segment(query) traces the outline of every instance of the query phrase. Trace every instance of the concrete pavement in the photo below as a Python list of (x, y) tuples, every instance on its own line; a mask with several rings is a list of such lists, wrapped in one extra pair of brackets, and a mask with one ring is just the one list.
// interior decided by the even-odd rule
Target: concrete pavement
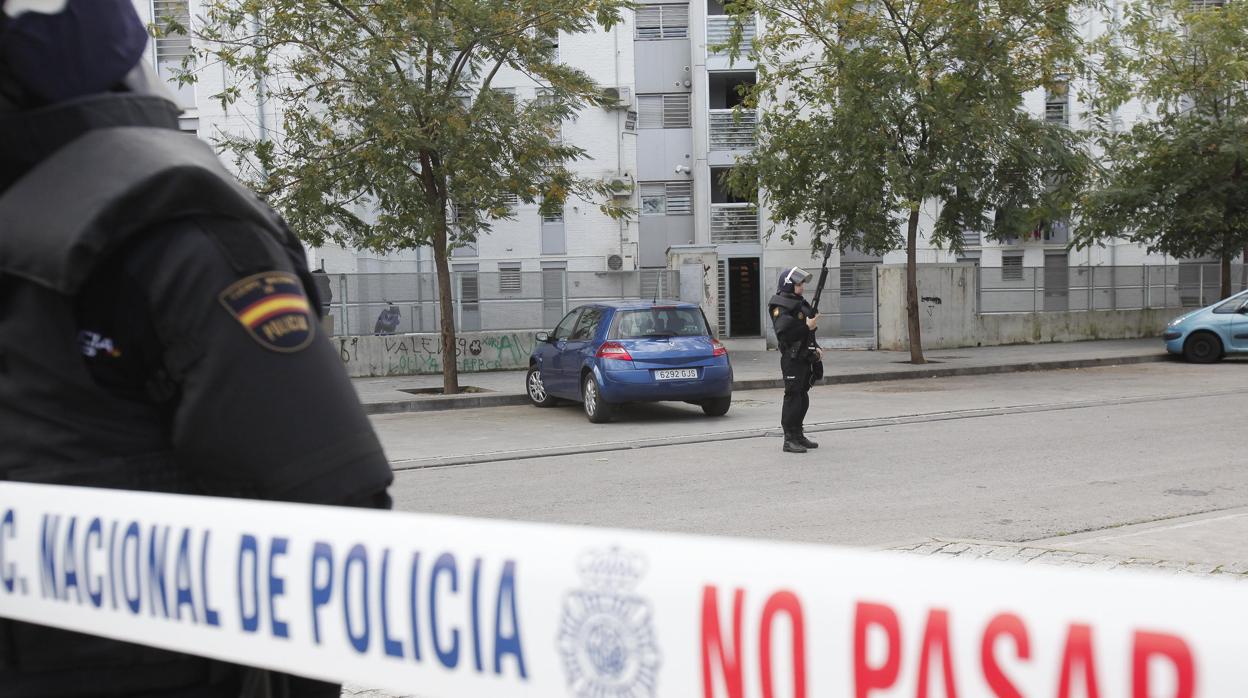
[[(1159, 339), (1137, 339), (934, 350), (926, 352), (927, 365), (910, 365), (908, 352), (849, 350), (833, 350), (825, 358), (825, 385), (991, 374), (1132, 364), (1168, 360), (1164, 347)], [(354, 379), (353, 383), (367, 412), (373, 414), (450, 410), (526, 404), (523, 370), (460, 374), (461, 386), (472, 386), (475, 392), (448, 397), (434, 394), (415, 394), (407, 391), (427, 391), (441, 389), (441, 376), (431, 375)], [(737, 351), (730, 354), (734, 371), (734, 391), (783, 388), (777, 352), (764, 351)]]

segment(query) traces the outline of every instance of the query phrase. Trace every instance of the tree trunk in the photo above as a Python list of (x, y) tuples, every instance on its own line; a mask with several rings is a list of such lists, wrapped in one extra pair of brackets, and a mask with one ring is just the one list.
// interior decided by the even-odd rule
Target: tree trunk
[(912, 206), (909, 217), (907, 233), (907, 252), (906, 275), (907, 287), (906, 306), (911, 360), (912, 364), (922, 364), (926, 363), (922, 350), (921, 341), (921, 332), (919, 318), (919, 302), (917, 284), (917, 231), (919, 219), (919, 206)]
[(444, 216), (433, 239), (434, 255), (438, 286), (442, 356), (443, 394), (448, 395), (458, 394), (459, 390), (456, 348), (456, 335), (449, 263), (447, 226)]
[(1243, 290), (1248, 289), (1248, 245), (1245, 245), (1241, 258), (1241, 273), (1239, 290)]
[(1220, 298), (1225, 299), (1231, 295), (1231, 267), (1232, 255), (1229, 251), (1222, 253), (1220, 261)]

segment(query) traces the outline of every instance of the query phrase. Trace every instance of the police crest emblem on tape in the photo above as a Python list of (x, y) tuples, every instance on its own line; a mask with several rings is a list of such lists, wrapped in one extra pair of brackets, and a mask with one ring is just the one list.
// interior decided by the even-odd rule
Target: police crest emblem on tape
[(311, 342), (313, 334), (312, 310), (301, 283), (292, 273), (274, 271), (256, 274), (238, 281), (226, 288), (219, 296), (220, 301), (250, 335), (265, 348), (279, 352), (294, 352), (304, 348)]
[(634, 592), (646, 570), (646, 562), (642, 556), (612, 547), (605, 550), (588, 551), (576, 563), (585, 588), (569, 592), (565, 595), (558, 639), (558, 644), (570, 693), (578, 698), (647, 698), (656, 695), (661, 658), (653, 626), (653, 611), (649, 601)]

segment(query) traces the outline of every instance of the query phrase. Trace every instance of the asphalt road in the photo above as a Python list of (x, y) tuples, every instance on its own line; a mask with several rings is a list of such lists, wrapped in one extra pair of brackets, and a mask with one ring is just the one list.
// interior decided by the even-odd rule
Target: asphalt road
[(778, 432), (780, 391), (742, 391), (726, 418), (706, 418), (697, 407), (682, 404), (630, 407), (611, 425), (590, 425), (575, 405), (544, 410), (522, 407), (380, 416), (373, 420), (397, 472), (393, 491), (398, 509), (473, 516), (874, 546), (938, 536), (1011, 541), (1024, 541), (1248, 505), (1247, 438), (1241, 435), (1248, 364), (1229, 362), (1208, 367), (1166, 362), (1125, 367), (825, 387), (814, 390), (807, 431), (823, 448), (803, 456), (781, 453)]

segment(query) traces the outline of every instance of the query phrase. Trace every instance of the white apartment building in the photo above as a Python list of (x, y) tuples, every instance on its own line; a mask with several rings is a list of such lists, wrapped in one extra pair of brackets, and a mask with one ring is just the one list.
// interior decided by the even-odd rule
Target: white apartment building
[[(709, 285), (716, 290), (719, 333), (731, 337), (759, 337), (766, 332), (764, 303), (774, 290), (776, 271), (789, 265), (814, 266), (808, 234), (799, 229), (795, 244), (763, 236), (768, 228), (766, 213), (732, 197), (718, 184), (718, 176), (753, 145), (752, 115), (734, 123), (735, 87), (755, 80), (755, 64), (743, 57), (735, 62), (709, 48), (725, 40), (731, 23), (719, 0), (641, 0), (640, 7), (612, 30), (558, 37), (559, 58), (582, 69), (603, 87), (619, 91), (619, 109), (587, 108), (563, 125), (563, 137), (588, 151), (589, 158), (574, 165), (583, 176), (624, 180), (632, 186), (631, 206), (639, 212), (630, 221), (614, 221), (600, 213), (595, 202), (569, 200), (561, 217), (541, 218), (536, 205), (517, 204), (514, 220), (497, 222), (474, 246), (454, 251), (451, 269), (462, 272), (608, 271), (667, 268), (670, 249), (713, 252), (716, 262)], [(1069, 267), (1175, 264), (1173, 260), (1125, 242), (1082, 251), (1067, 251), (1065, 230), (1043, 239), (1019, 239), (1005, 245), (969, 236), (961, 258), (920, 240), (919, 262), (974, 262), (1008, 280), (1033, 267), (1032, 274), (1068, 278)], [(185, 113), (182, 127), (210, 141), (221, 131), (240, 131), (256, 136), (275, 137), (275, 117), (260, 91), (224, 110), (211, 98), (227, 81), (220, 66), (202, 66), (196, 86), (176, 89)], [(853, 252), (832, 255), (830, 264), (838, 268), (842, 332), (869, 332), (868, 317), (852, 320), (857, 304), (872, 302), (870, 283), (874, 264), (904, 262), (904, 250), (876, 258)], [(333, 273), (433, 271), (431, 251), (421, 250), (385, 255), (327, 247), (308, 250), (311, 263)], [(1072, 89), (1063, 94), (1027, 94), (1026, 108), (1039, 117), (1080, 128), (1082, 116)], [(167, 38), (153, 42), (151, 59), (164, 74), (190, 50), (187, 38)], [(170, 13), (195, 14), (197, 0), (134, 0), (145, 19)], [(504, 68), (493, 84), (523, 99), (532, 99), (542, 87), (523, 75)], [(1125, 109), (1120, 123), (1127, 127), (1140, 110)], [(1100, 22), (1088, 22), (1089, 34), (1099, 31)], [(922, 229), (931, 229), (930, 211)]]

